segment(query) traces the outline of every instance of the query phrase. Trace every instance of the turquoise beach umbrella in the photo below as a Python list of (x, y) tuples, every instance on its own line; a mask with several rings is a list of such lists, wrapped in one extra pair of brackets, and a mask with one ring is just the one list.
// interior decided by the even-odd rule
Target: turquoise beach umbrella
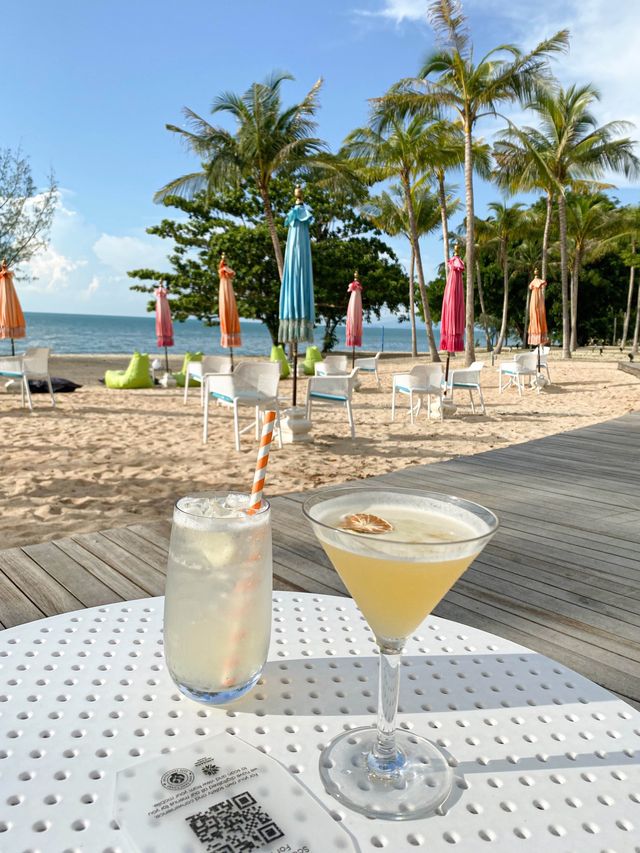
[(315, 320), (312, 261), (309, 228), (313, 220), (312, 211), (304, 204), (301, 187), (295, 187), (296, 204), (289, 212), (285, 220), (288, 230), (279, 305), (279, 341), (292, 344), (294, 359), (293, 384), (293, 405), (296, 406), (297, 388), (297, 343), (301, 341), (313, 342), (313, 331)]

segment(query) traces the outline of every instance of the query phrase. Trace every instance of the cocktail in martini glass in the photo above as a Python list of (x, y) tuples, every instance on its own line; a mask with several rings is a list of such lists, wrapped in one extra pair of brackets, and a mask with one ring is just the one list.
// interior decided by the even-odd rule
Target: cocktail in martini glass
[(499, 525), (496, 516), (484, 507), (459, 498), (417, 490), (386, 488), (341, 487), (324, 491), (305, 502), (304, 509), (321, 544), (374, 632), (380, 653), (378, 715), (377, 726), (354, 728), (336, 737), (321, 753), (320, 771), (326, 790), (348, 807), (371, 817), (401, 820), (422, 817), (434, 812), (449, 796), (454, 776), (445, 757), (432, 743), (412, 733), (396, 729), (401, 655), (405, 642), (488, 543)]

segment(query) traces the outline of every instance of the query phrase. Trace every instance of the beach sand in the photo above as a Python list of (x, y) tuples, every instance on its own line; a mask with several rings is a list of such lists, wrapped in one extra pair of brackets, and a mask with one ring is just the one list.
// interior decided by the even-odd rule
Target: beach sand
[[(51, 362), (51, 374), (75, 380), (85, 386), (72, 394), (58, 395), (58, 407), (53, 411), (46, 395), (34, 395), (35, 413), (20, 408), (20, 394), (0, 392), (0, 432), (3, 438), (3, 458), (0, 476), (0, 548), (39, 542), (71, 534), (170, 518), (173, 502), (186, 492), (204, 489), (247, 490), (251, 483), (257, 445), (250, 431), (242, 437), (242, 453), (234, 450), (231, 409), (212, 406), (209, 444), (201, 443), (202, 419), (198, 389), (191, 389), (188, 405), (183, 405), (181, 388), (112, 392), (97, 383), (107, 367), (126, 367), (126, 356), (57, 356)], [(443, 421), (428, 421), (423, 410), (413, 426), (409, 423), (406, 398), (402, 398), (395, 423), (390, 423), (391, 373), (407, 370), (413, 362), (405, 357), (381, 361), (382, 391), (376, 390), (373, 377), (365, 377), (353, 403), (358, 439), (351, 441), (344, 410), (319, 406), (314, 413), (314, 443), (272, 450), (268, 476), (268, 494), (286, 493), (486, 451), (609, 419), (640, 408), (640, 381), (617, 369), (613, 352), (600, 357), (590, 351), (567, 363), (555, 358), (550, 363), (553, 385), (540, 394), (528, 390), (521, 399), (513, 388), (498, 396), (498, 371), (489, 367), (482, 372), (487, 415), (472, 415), (464, 393), (457, 394), (458, 412)], [(291, 381), (281, 383), (281, 397), (291, 395)], [(300, 380), (299, 400), (304, 400), (306, 380)], [(172, 357), (172, 365), (177, 368), (181, 359)], [(248, 423), (249, 410), (243, 410), (244, 421)]]

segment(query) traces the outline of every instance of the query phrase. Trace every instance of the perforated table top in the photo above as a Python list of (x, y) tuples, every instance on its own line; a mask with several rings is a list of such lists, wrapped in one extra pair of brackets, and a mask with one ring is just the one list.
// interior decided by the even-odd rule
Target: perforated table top
[(352, 601), (338, 597), (280, 593), (274, 595), (272, 644), (263, 679), (253, 692), (227, 709), (210, 709), (180, 695), (165, 669), (162, 646), (162, 598), (156, 598), (84, 610), (31, 623), (0, 633), (0, 849), (5, 853), (73, 853), (127, 853), (131, 850), (112, 818), (115, 771), (141, 760), (226, 730), (274, 756), (299, 777), (356, 838), (361, 851), (449, 850), (515, 853), (544, 849), (546, 853), (640, 853), (640, 714), (607, 691), (549, 659), (496, 636), (431, 616), (409, 641), (403, 663), (399, 724), (425, 735), (445, 749), (456, 771), (456, 787), (444, 813), (425, 820), (394, 822), (368, 819), (344, 809), (324, 791), (318, 775), (318, 753), (332, 737), (347, 728), (372, 723), (376, 703), (377, 661), (373, 637)]

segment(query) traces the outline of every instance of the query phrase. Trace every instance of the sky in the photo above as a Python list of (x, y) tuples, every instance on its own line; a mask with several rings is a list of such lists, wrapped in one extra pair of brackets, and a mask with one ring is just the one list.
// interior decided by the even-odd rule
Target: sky
[[(292, 72), (296, 81), (283, 85), (283, 101), (288, 105), (300, 99), (320, 76), (324, 78), (318, 132), (335, 151), (350, 129), (367, 121), (368, 99), (381, 94), (398, 79), (412, 75), (433, 46), (433, 35), (426, 22), (426, 0), (325, 0), (321, 3), (304, 3), (299, 0), (109, 0), (23, 1), (3, 8), (3, 119), (0, 128), (0, 147), (21, 148), (30, 159), (36, 182), (42, 186), (52, 169), (61, 188), (49, 248), (32, 260), (27, 271), (33, 280), (18, 282), (24, 310), (91, 314), (144, 315), (148, 297), (130, 291), (126, 271), (135, 267), (169, 268), (165, 257), (171, 246), (145, 233), (147, 227), (159, 221), (166, 211), (152, 202), (154, 192), (168, 181), (199, 166), (165, 123), (182, 124), (181, 110), (185, 105), (207, 117), (212, 99), (223, 90), (241, 92), (276, 68)], [(640, 23), (640, 6), (632, 0), (464, 0), (478, 56), (498, 43), (515, 42), (526, 49), (564, 26), (571, 30), (571, 51), (553, 64), (555, 73), (564, 84), (594, 82), (603, 94), (597, 112), (599, 120), (625, 119), (638, 127), (630, 135), (640, 136), (640, 100), (637, 96), (640, 60), (632, 35)], [(434, 236), (424, 241), (425, 271), (431, 275), (442, 257), (442, 246)], [(624, 203), (640, 202), (640, 181), (631, 186), (618, 178), (616, 196)], [(499, 197), (496, 188), (477, 183), (476, 212), (483, 216), (488, 202)], [(479, 129), (488, 140), (501, 125), (496, 120)], [(398, 241), (393, 247), (405, 262), (408, 248)]]

